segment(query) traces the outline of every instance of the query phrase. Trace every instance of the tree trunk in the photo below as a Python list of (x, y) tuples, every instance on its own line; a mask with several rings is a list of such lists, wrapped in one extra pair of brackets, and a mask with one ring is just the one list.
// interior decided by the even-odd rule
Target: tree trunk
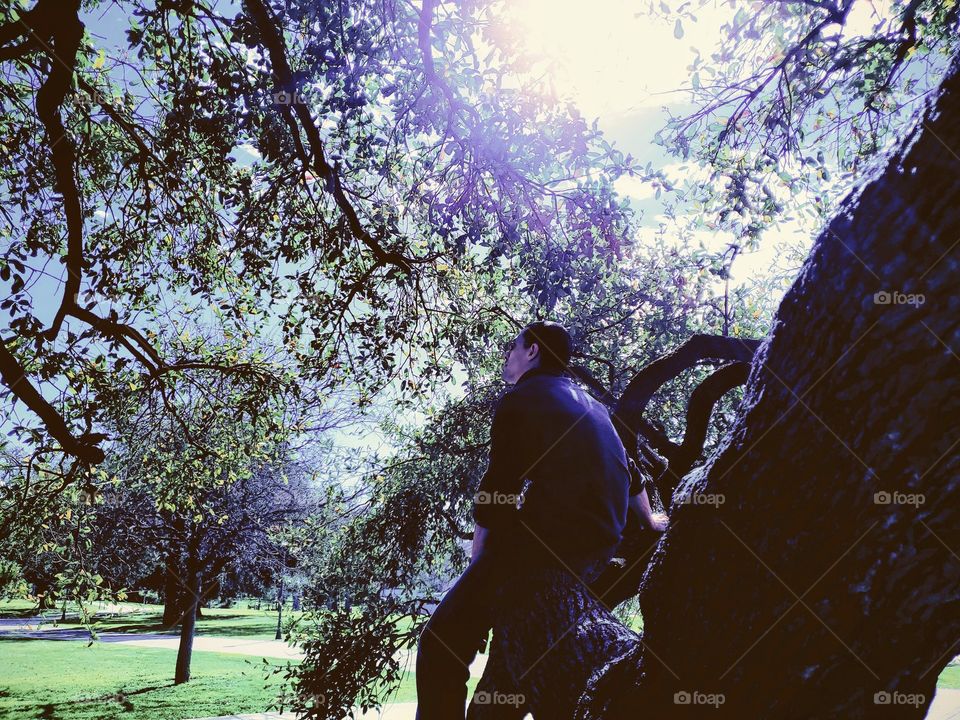
[(165, 627), (172, 627), (179, 623), (182, 615), (182, 585), (176, 558), (173, 553), (168, 553), (165, 558), (164, 569), (164, 608), (162, 622)]
[(198, 564), (192, 558), (188, 563), (188, 591), (184, 603), (184, 609), (175, 674), (175, 684), (180, 684), (186, 682), (190, 679), (190, 667), (192, 655), (192, 649), (195, 632), (197, 609), (201, 584), (201, 574)]
[(283, 580), (283, 576), (281, 573), (279, 580), (277, 595), (277, 623), (275, 637), (276, 641), (282, 639), (282, 617), (284, 597)]
[[(614, 720), (641, 717), (782, 718), (923, 718), (933, 697), (936, 680), (960, 642), (960, 457), (960, 294), (957, 290), (960, 255), (960, 80), (956, 61), (932, 110), (880, 175), (849, 199), (817, 241), (799, 277), (782, 302), (771, 331), (754, 359), (739, 417), (718, 454), (677, 487), (669, 529), (656, 550), (639, 592), (645, 624), (642, 642), (609, 628), (610, 615), (576, 582), (553, 604), (519, 606), (503, 619), (496, 652), (524, 656), (510, 667), (510, 683), (536, 701), (587, 686), (576, 711), (563, 707), (542, 717)], [(562, 638), (553, 649), (543, 637)]]

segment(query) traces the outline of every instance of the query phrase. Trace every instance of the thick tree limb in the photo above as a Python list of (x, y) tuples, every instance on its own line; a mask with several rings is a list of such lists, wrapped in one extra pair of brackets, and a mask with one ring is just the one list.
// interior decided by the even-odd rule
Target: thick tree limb
[(75, 303), (80, 291), (83, 259), (83, 224), (81, 204), (75, 177), (75, 150), (73, 141), (66, 132), (60, 114), (60, 107), (71, 88), (77, 56), (85, 27), (79, 19), (79, 0), (71, 0), (55, 9), (51, 3), (38, 2), (37, 9), (49, 14), (51, 49), (55, 58), (49, 75), (37, 93), (36, 100), (37, 114), (46, 131), (56, 178), (56, 189), (62, 195), (67, 227), (66, 277), (63, 300), (45, 337), (52, 339), (58, 335), (70, 303)]
[(0, 48), (0, 61), (22, 58), (39, 48), (39, 44), (32, 38), (28, 38), (22, 42), (15, 45)]
[(693, 336), (673, 352), (649, 364), (634, 376), (625, 390), (618, 405), (618, 412), (625, 421), (640, 417), (650, 399), (660, 387), (697, 363), (706, 360), (724, 360), (750, 362), (756, 349), (760, 345), (760, 340), (698, 334)]
[(52, 3), (45, 0), (41, 0), (33, 8), (22, 13), (19, 18), (0, 26), (0, 45), (4, 45), (26, 34), (39, 28), (44, 19), (49, 19)]
[(664, 384), (678, 376), (684, 371), (705, 360), (730, 360), (750, 363), (759, 340), (737, 338), (724, 336), (694, 335), (675, 351), (652, 362), (635, 375), (626, 388), (617, 405), (614, 413), (615, 425), (628, 452), (635, 457), (634, 451), (638, 435), (642, 436), (656, 451), (670, 459), (681, 449), (664, 434), (643, 418), (643, 414), (650, 399)]
[(85, 462), (96, 464), (103, 462), (104, 454), (100, 448), (86, 443), (73, 436), (60, 414), (48, 403), (26, 377), (23, 367), (7, 348), (5, 343), (0, 340), (0, 376), (13, 394), (41, 419), (50, 435), (57, 440), (66, 452)]

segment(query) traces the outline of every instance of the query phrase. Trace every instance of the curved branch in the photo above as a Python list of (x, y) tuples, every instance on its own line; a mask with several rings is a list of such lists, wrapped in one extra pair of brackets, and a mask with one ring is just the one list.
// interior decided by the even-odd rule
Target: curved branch
[(11, 46), (0, 48), (0, 61), (3, 61), (22, 58), (31, 53), (39, 49), (39, 45), (34, 38), (28, 38), (22, 42)]
[(699, 362), (707, 360), (722, 360), (750, 362), (761, 340), (697, 334), (685, 342), (675, 351), (652, 362), (635, 375), (626, 388), (618, 404), (616, 413), (629, 428), (635, 428), (649, 401), (659, 388)]
[[(684, 454), (682, 446), (671, 441), (665, 433), (642, 417), (650, 399), (662, 386), (688, 369), (703, 361), (729, 360), (742, 363), (749, 363), (761, 340), (698, 334), (693, 336), (674, 351), (650, 363), (635, 375), (626, 388), (614, 411), (614, 424), (629, 455), (639, 463), (644, 461), (637, 451), (638, 439), (642, 445), (648, 445), (647, 450), (657, 452), (667, 460), (667, 466), (676, 468), (682, 465)], [(662, 479), (664, 472), (652, 473), (666, 504), (674, 485), (670, 485), (668, 493), (664, 494), (667, 481)]]
[(44, 8), (45, 0), (40, 0), (34, 8), (23, 12), (19, 18), (6, 23), (0, 26), (0, 45), (4, 45), (21, 37), (28, 32), (34, 32), (39, 28), (43, 18), (49, 14), (49, 8)]
[[(148, 369), (153, 374), (165, 364), (159, 353), (139, 331), (132, 327), (115, 321), (100, 317), (91, 311), (78, 305), (70, 299), (64, 298), (64, 313), (77, 318), (87, 323), (98, 332), (107, 337), (122, 342)], [(134, 351), (130, 343), (124, 342), (125, 338), (131, 340), (141, 352)], [(157, 367), (151, 367), (150, 363), (146, 361), (143, 355), (148, 356)]]
[[(83, 224), (80, 197), (74, 174), (75, 158), (74, 144), (64, 128), (60, 114), (60, 107), (71, 88), (78, 53), (85, 26), (78, 18), (80, 0), (72, 0), (55, 9), (47, 7), (52, 53), (56, 59), (52, 64), (50, 73), (36, 94), (37, 115), (46, 131), (56, 178), (55, 188), (62, 195), (67, 227), (66, 279), (63, 300), (50, 329), (43, 334), (50, 341), (58, 335), (70, 303), (75, 303), (79, 295), (83, 260)], [(40, 2), (36, 7), (38, 11), (44, 3)], [(43, 38), (33, 35), (40, 42)]]
[(720, 368), (698, 385), (691, 395), (687, 410), (685, 432), (683, 442), (669, 458), (668, 467), (655, 481), (665, 505), (669, 506), (673, 491), (679, 482), (702, 454), (710, 417), (717, 402), (730, 390), (746, 383), (751, 365), (746, 362), (734, 362)]

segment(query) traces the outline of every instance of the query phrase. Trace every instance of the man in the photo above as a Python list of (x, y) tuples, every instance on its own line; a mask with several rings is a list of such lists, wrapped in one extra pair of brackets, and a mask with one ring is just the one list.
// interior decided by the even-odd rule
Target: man
[(563, 374), (573, 349), (569, 333), (558, 323), (536, 322), (526, 326), (506, 349), (502, 378), (514, 387), (503, 396), (493, 418), (489, 464), (474, 501), (475, 526), (470, 564), (443, 599), (421, 635), (417, 658), (418, 720), (450, 720), (464, 717), (469, 667), (492, 625), (493, 605), (499, 587), (522, 575), (523, 568), (545, 563), (559, 564), (588, 584), (598, 576), (618, 546), (627, 517), (630, 477), (626, 455), (605, 407)]

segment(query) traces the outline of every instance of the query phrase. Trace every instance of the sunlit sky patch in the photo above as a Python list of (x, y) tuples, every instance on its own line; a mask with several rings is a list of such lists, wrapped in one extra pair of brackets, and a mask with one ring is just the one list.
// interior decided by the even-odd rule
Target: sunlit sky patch
[[(701, 170), (692, 164), (680, 165), (653, 142), (653, 136), (667, 121), (666, 107), (678, 114), (689, 107), (689, 98), (683, 90), (690, 87), (689, 65), (697, 53), (708, 57), (718, 44), (721, 26), (732, 19), (740, 3), (725, 2), (708, 4), (696, 11), (697, 22), (647, 15), (648, 3), (635, 0), (600, 0), (589, 4), (576, 0), (515, 0), (509, 4), (508, 23), (523, 48), (543, 64), (556, 96), (574, 102), (589, 121), (596, 118), (601, 131), (622, 150), (655, 167), (672, 168), (671, 177), (679, 181), (681, 174), (704, 179)], [(614, 185), (643, 216), (637, 240), (648, 243), (664, 222), (663, 207), (651, 184), (625, 174)], [(733, 269), (734, 284), (768, 271), (777, 254), (771, 241), (750, 255), (742, 256)], [(702, 232), (687, 236), (712, 250), (722, 250), (731, 238), (725, 234)], [(796, 228), (784, 227), (778, 235), (793, 237), (793, 242), (803, 242)]]
[[(751, 3), (733, 0), (699, 3), (668, 1), (655, 3), (661, 15), (649, 16), (650, 3), (643, 0), (597, 0), (589, 4), (578, 0), (511, 0), (507, 13), (508, 24), (523, 48), (543, 63), (556, 96), (574, 102), (589, 121), (596, 118), (601, 131), (623, 151), (670, 172), (673, 180), (704, 175), (694, 164), (680, 164), (652, 141), (655, 132), (667, 123), (666, 107), (678, 115), (691, 108), (685, 89), (690, 87), (690, 64), (697, 53), (707, 58), (718, 46), (722, 26)], [(758, 251), (741, 257), (733, 269), (734, 284), (771, 272), (781, 254), (777, 246), (784, 242), (797, 247), (812, 244), (811, 226), (786, 219), (768, 232)], [(665, 220), (653, 186), (635, 177), (623, 176), (614, 185), (643, 215), (638, 240), (649, 239)], [(867, 33), (886, 8), (884, 3), (855, 3), (842, 32), (849, 37)], [(722, 233), (696, 232), (694, 238), (712, 250), (722, 249), (732, 238)], [(678, 21), (674, 12), (683, 6), (693, 10), (697, 21)]]
[(665, 104), (682, 102), (684, 98), (676, 91), (688, 83), (689, 73), (686, 68), (695, 54), (691, 48), (710, 49), (717, 42), (719, 27), (734, 14), (729, 2), (698, 11), (698, 23), (681, 24), (682, 35), (679, 39), (675, 22), (645, 15), (646, 3), (635, 0), (600, 0), (590, 3), (573, 0), (513, 0), (507, 12), (514, 32), (530, 52), (548, 60), (557, 92), (574, 100), (587, 117), (609, 118), (631, 114), (645, 107), (659, 107)]

